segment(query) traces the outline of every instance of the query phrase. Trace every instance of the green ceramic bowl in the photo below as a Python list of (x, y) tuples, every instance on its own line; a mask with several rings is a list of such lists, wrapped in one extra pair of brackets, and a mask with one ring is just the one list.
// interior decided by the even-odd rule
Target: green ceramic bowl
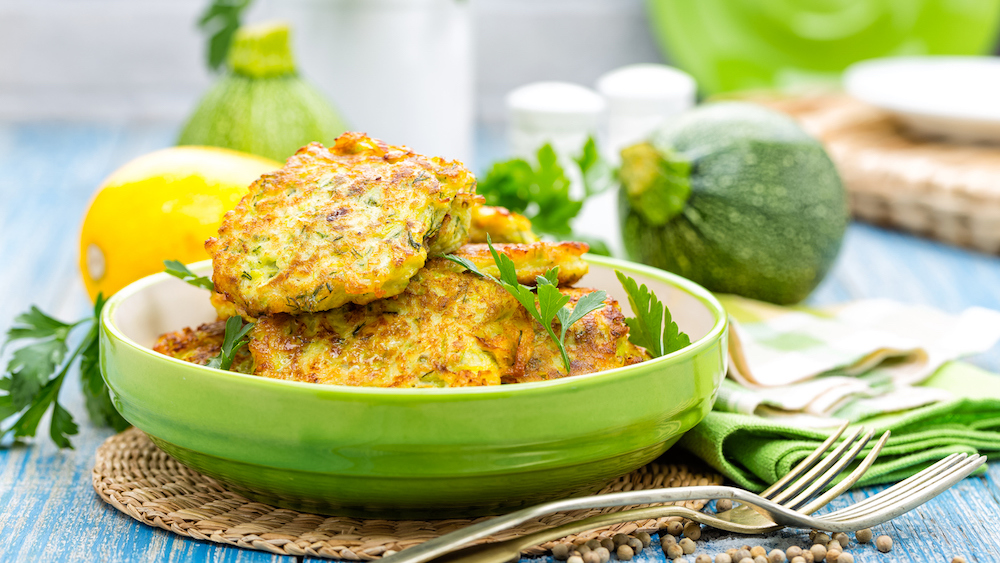
[[(594, 492), (606, 483), (659, 457), (710, 410), (726, 370), (727, 317), (718, 301), (699, 285), (661, 270), (606, 258), (587, 256), (592, 270), (578, 285), (608, 290), (628, 310), (628, 301), (613, 272), (617, 268), (649, 286), (668, 305), (681, 329), (691, 335), (694, 344), (673, 354), (625, 368), (545, 382), (460, 389), (380, 389), (302, 383), (262, 378), (201, 367), (161, 355), (149, 349), (159, 334), (215, 319), (207, 293), (161, 273), (142, 279), (114, 294), (104, 309), (101, 321), (101, 367), (117, 410), (171, 456), (252, 499), (296, 509), (330, 514), (393, 518), (439, 518), (494, 513), (555, 498)], [(197, 272), (209, 272), (209, 262), (192, 267)]]

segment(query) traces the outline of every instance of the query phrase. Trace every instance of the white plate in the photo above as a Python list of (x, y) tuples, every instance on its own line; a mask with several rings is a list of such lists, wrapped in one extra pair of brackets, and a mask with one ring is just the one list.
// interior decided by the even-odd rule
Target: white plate
[(919, 133), (950, 138), (963, 141), (1000, 143), (1000, 58), (989, 57), (928, 56), (877, 59), (858, 63), (847, 69), (844, 76), (844, 87), (851, 96), (894, 113), (912, 129)]

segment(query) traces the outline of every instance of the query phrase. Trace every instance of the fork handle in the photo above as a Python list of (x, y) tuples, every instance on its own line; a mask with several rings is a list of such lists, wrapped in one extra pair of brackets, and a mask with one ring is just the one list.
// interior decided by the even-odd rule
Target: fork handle
[(498, 542), (477, 545), (446, 554), (433, 559), (432, 563), (486, 563), (508, 561), (525, 549), (574, 534), (623, 522), (677, 516), (690, 518), (701, 513), (681, 506), (654, 506), (596, 515), (583, 519), (569, 522), (559, 526), (538, 531), (525, 535)]

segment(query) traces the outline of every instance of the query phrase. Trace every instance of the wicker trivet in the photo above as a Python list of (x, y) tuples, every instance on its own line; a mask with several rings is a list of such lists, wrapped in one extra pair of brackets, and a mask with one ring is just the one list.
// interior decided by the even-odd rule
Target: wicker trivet
[[(457, 519), (430, 521), (392, 521), (323, 516), (274, 507), (247, 499), (226, 489), (220, 482), (187, 468), (156, 447), (141, 431), (133, 428), (110, 438), (98, 448), (93, 473), (93, 487), (105, 501), (136, 520), (183, 536), (284, 555), (323, 557), (351, 560), (376, 560), (389, 551), (398, 551), (484, 519)], [(607, 485), (599, 494), (651, 488), (722, 484), (723, 476), (707, 472), (696, 473), (681, 465), (670, 465), (654, 462)], [(621, 510), (629, 507), (559, 513), (535, 520), (481, 541), (486, 542), (506, 539), (593, 515)], [(570, 537), (586, 539), (639, 530), (654, 531), (677, 517), (618, 524)], [(549, 542), (526, 552), (532, 555), (541, 554), (556, 542)], [(679, 503), (696, 511), (704, 507), (704, 500)]]

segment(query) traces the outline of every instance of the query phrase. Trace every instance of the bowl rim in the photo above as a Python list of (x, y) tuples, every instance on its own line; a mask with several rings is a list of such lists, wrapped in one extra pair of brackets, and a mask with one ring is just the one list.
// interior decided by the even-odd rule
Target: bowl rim
[[(724, 334), (728, 325), (728, 315), (719, 301), (706, 289), (692, 281), (675, 274), (643, 264), (587, 253), (583, 257), (588, 263), (652, 277), (683, 291), (701, 302), (715, 318), (715, 323), (706, 335), (682, 349), (663, 356), (628, 366), (607, 370), (544, 381), (488, 386), (445, 388), (391, 388), (365, 387), (293, 381), (269, 378), (218, 369), (191, 363), (156, 352), (134, 341), (123, 333), (112, 320), (115, 312), (124, 301), (150, 286), (175, 278), (164, 272), (153, 274), (133, 282), (110, 297), (101, 312), (100, 323), (102, 330), (140, 354), (152, 357), (153, 361), (165, 361), (186, 369), (193, 369), (200, 372), (200, 376), (250, 385), (271, 387), (275, 390), (281, 389), (294, 390), (387, 398), (392, 396), (445, 398), (472, 395), (492, 396), (498, 394), (543, 392), (552, 388), (609, 383), (628, 376), (638, 368), (646, 369), (666, 366), (710, 347)], [(210, 259), (188, 265), (191, 270), (196, 271), (212, 263)]]

